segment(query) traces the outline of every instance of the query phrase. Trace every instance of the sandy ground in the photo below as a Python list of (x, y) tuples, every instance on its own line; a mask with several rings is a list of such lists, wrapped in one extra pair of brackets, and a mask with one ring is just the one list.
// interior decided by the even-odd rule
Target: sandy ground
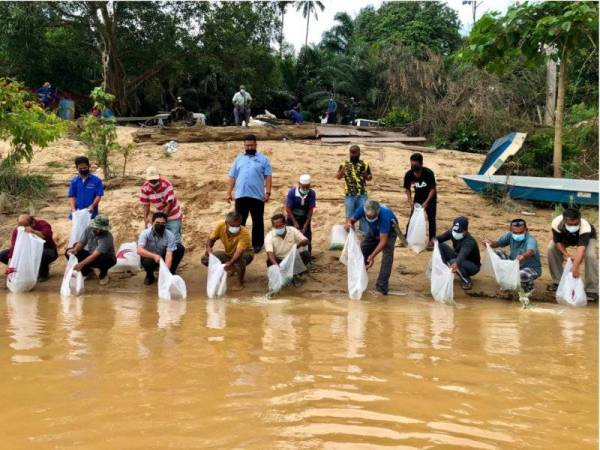
[[(169, 158), (164, 155), (162, 146), (151, 144), (137, 144), (129, 159), (125, 177), (113, 179), (106, 183), (106, 194), (100, 205), (101, 212), (109, 216), (117, 244), (135, 240), (143, 227), (142, 208), (137, 199), (146, 166), (156, 165), (161, 173), (172, 181), (184, 209), (183, 235), (186, 252), (180, 271), (191, 292), (205, 293), (207, 270), (199, 264), (208, 233), (232, 207), (226, 201), (227, 175), (231, 162), (242, 149), (241, 142), (180, 144), (177, 152)], [(269, 216), (282, 209), (285, 196), (289, 187), (295, 184), (300, 174), (311, 173), (318, 201), (313, 221), (313, 252), (316, 257), (314, 269), (298, 292), (344, 293), (346, 288), (345, 267), (338, 261), (339, 253), (327, 250), (331, 226), (344, 221), (343, 182), (335, 179), (337, 167), (347, 156), (347, 145), (324, 145), (316, 141), (267, 141), (259, 143), (259, 150), (271, 159), (274, 171), (272, 198), (265, 210), (265, 227), (270, 229)], [(493, 206), (467, 188), (458, 175), (477, 173), (484, 156), (447, 150), (424, 154), (426, 165), (436, 173), (438, 185), (438, 233), (449, 227), (453, 218), (459, 215), (469, 216), (471, 232), (478, 240), (497, 237), (507, 229), (508, 222), (524, 210), (535, 214), (526, 217), (530, 230), (539, 242), (544, 264), (542, 280), (538, 280), (533, 300), (553, 300), (544, 290), (549, 277), (545, 255), (547, 244), (551, 237), (550, 224), (554, 211), (523, 204), (512, 204), (512, 209)], [(34, 213), (52, 224), (60, 251), (64, 251), (69, 232), (67, 193), (68, 181), (75, 174), (72, 162), (74, 157), (85, 153), (85, 146), (72, 139), (64, 138), (37, 152), (32, 162), (23, 166), (24, 170), (48, 174), (52, 177), (51, 196)], [(383, 145), (376, 147), (363, 147), (362, 158), (370, 163), (374, 177), (369, 186), (369, 196), (392, 207), (404, 228), (410, 211), (402, 185), (403, 177), (409, 166), (409, 155), (413, 152)], [(425, 275), (425, 269), (432, 253), (425, 251), (418, 255), (405, 248), (397, 248), (390, 288), (393, 294), (429, 298), (429, 282)], [(263, 295), (266, 291), (265, 253), (261, 252), (249, 268), (244, 292), (235, 295), (248, 296)], [(142, 284), (143, 274), (134, 276), (114, 275), (108, 288), (147, 291), (155, 290), (157, 286), (147, 287)], [(494, 283), (482, 276), (474, 277), (474, 288), (468, 295), (486, 297), (507, 297), (495, 289)], [(65, 260), (60, 258), (51, 268), (52, 278), (35, 289), (58, 291)], [(0, 234), (5, 245), (16, 220), (16, 213), (0, 215)], [(135, 128), (119, 128), (119, 140), (128, 143)], [(94, 280), (86, 282), (87, 292), (100, 292), (104, 289)], [(379, 265), (379, 259), (369, 275), (373, 287)], [(465, 295), (457, 283), (454, 296), (459, 299)], [(113, 163), (116, 168), (123, 166), (121, 158), (116, 156)], [(7, 143), (0, 143), (0, 151), (6, 153)]]

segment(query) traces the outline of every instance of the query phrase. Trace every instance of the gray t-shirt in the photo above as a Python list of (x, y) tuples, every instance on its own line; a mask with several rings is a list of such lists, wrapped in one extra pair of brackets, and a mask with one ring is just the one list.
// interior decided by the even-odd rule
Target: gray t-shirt
[(163, 256), (165, 255), (167, 250), (172, 252), (176, 251), (177, 247), (175, 235), (169, 230), (165, 229), (164, 234), (160, 236), (154, 232), (152, 228), (148, 228), (141, 232), (138, 241), (138, 246), (144, 247), (145, 250)]
[(88, 227), (85, 232), (80, 242), (88, 252), (92, 253), (97, 250), (104, 255), (115, 257), (115, 253), (113, 235), (109, 232), (104, 232), (100, 235), (96, 235), (93, 228)]

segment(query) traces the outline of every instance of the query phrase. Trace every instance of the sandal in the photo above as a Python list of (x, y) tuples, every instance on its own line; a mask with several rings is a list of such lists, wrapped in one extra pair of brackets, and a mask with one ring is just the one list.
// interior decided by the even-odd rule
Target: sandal
[(466, 282), (462, 284), (462, 289), (466, 291), (471, 290), (473, 285), (472, 282)]

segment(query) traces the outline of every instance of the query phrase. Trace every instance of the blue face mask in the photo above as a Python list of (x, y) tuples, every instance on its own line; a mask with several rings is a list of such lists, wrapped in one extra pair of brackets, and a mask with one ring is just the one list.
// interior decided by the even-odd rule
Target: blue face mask
[(452, 230), (452, 235), (455, 240), (460, 240), (464, 238), (464, 233), (460, 233), (453, 231)]
[(278, 236), (283, 236), (285, 234), (286, 230), (285, 226), (284, 228), (278, 229), (274, 229), (275, 234)]
[(517, 242), (520, 242), (524, 241), (526, 236), (525, 233), (521, 234), (518, 234), (512, 233), (512, 239)]

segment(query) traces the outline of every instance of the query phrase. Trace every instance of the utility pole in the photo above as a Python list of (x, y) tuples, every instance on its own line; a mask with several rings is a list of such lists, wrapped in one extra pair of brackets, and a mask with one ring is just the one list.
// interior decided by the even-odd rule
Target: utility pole
[(470, 5), (472, 9), (472, 13), (473, 27), (477, 19), (477, 8), (483, 4), (485, 0), (480, 1), (472, 0), (463, 0), (462, 3), (464, 5)]

